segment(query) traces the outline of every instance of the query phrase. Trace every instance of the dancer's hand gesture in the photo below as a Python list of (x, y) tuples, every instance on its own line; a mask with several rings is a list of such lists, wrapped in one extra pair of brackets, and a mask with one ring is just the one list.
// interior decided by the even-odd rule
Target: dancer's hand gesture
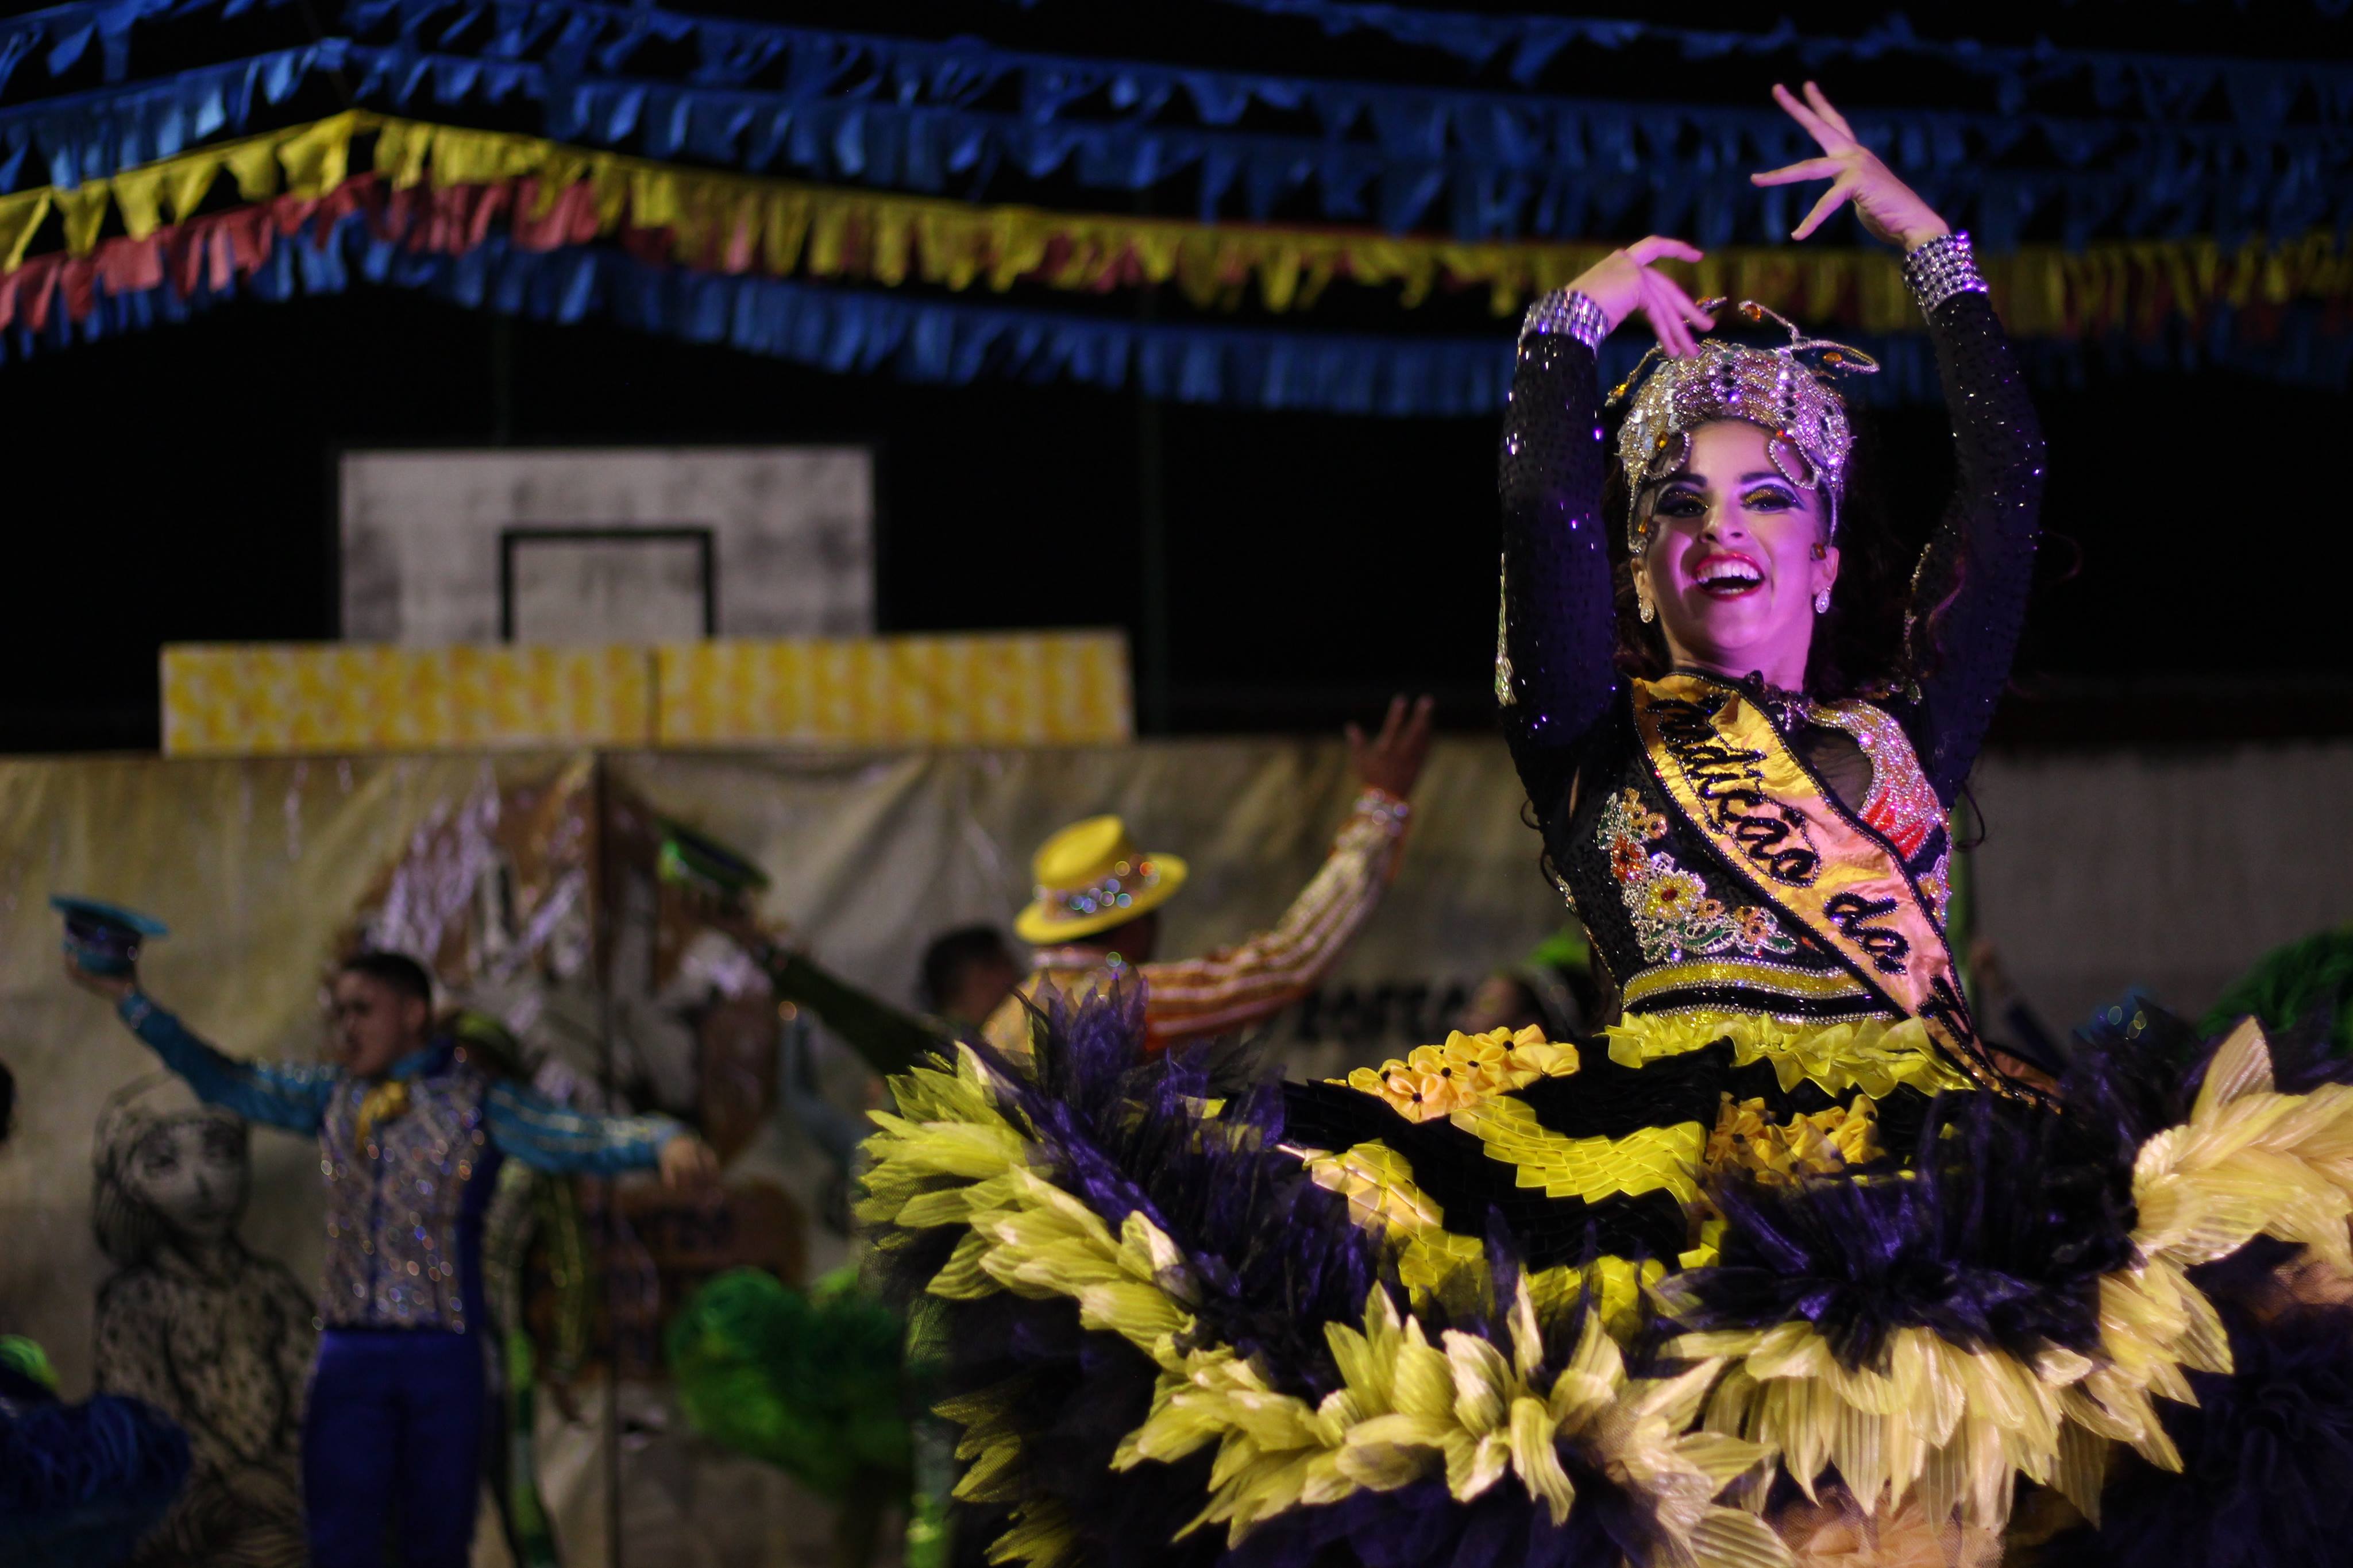
[(1858, 142), (1847, 122), (1814, 82), (1806, 82), (1803, 100), (1778, 83), (1773, 89), (1774, 100), (1818, 142), (1825, 155), (1750, 176), (1754, 184), (1780, 185), (1827, 178), (1834, 182), (1790, 236), (1794, 240), (1808, 237), (1842, 205), (1851, 201), (1863, 227), (1877, 239), (1899, 246), (1905, 253), (1950, 232), (1948, 224), (1888, 169), (1876, 154)]
[(1665, 353), (1678, 358), (1694, 353), (1694, 327), (1709, 331), (1715, 323), (1681, 286), (1655, 269), (1655, 264), (1665, 258), (1697, 263), (1704, 253), (1683, 240), (1652, 235), (1611, 254), (1577, 279), (1569, 288), (1590, 298), (1608, 316), (1612, 331), (1638, 309), (1647, 317)]
[(1379, 733), (1369, 741), (1361, 728), (1353, 722), (1345, 727), (1352, 764), (1360, 782), (1402, 800), (1409, 797), (1430, 749), (1435, 699), (1425, 694), (1409, 706), (1402, 694), (1393, 698)]

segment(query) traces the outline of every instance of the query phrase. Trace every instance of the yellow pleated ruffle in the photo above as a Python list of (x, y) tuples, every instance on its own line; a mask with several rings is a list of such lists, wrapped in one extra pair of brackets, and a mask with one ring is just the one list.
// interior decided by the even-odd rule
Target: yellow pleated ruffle
[(1631, 1015), (1606, 1029), (1609, 1058), (1620, 1066), (1637, 1068), (1651, 1061), (1706, 1048), (1721, 1039), (1731, 1043), (1736, 1066), (1768, 1062), (1784, 1091), (1808, 1081), (1836, 1097), (1859, 1089), (1877, 1100), (1905, 1087), (1929, 1093), (1974, 1089), (1975, 1082), (1938, 1054), (1919, 1020), (1875, 1018), (1820, 1025), (1797, 1023), (1746, 1013), (1695, 1012), (1667, 1015)]
[[(1395, 1248), (1400, 1280), (1416, 1304), (1442, 1292), (1460, 1271), (1485, 1269), (1485, 1249), (1479, 1238), (1445, 1230), (1443, 1206), (1419, 1188), (1405, 1156), (1379, 1142), (1372, 1141), (1336, 1153), (1311, 1153), (1303, 1163), (1315, 1183), (1347, 1198), (1356, 1224), (1381, 1236)], [(1618, 1256), (1601, 1256), (1588, 1268), (1564, 1265), (1530, 1272), (1526, 1279), (1538, 1313), (1549, 1316), (1574, 1304), (1582, 1292), (1613, 1336), (1628, 1339), (1641, 1323), (1643, 1290), (1665, 1277), (1665, 1267), (1655, 1259), (1640, 1262)], [(1711, 1249), (1684, 1255), (1683, 1268), (1714, 1259)]]

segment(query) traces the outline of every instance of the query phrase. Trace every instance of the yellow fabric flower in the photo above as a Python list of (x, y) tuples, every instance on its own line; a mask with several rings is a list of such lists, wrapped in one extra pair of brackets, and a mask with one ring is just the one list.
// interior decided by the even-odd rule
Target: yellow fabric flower
[(1580, 1061), (1575, 1047), (1546, 1042), (1540, 1029), (1531, 1026), (1514, 1034), (1501, 1028), (1476, 1036), (1453, 1031), (1442, 1045), (1417, 1047), (1402, 1060), (1392, 1058), (1377, 1068), (1357, 1068), (1345, 1080), (1348, 1087), (1378, 1096), (1407, 1120), (1417, 1122), (1466, 1110), (1494, 1095), (1523, 1088), (1541, 1078), (1574, 1073)]
[(1348, 1077), (1349, 1086), (1378, 1095), (1401, 1116), (1415, 1122), (1451, 1113), (1463, 1098), (1441, 1047), (1419, 1047), (1411, 1051), (1405, 1060), (1389, 1059), (1377, 1070), (1357, 1068)]

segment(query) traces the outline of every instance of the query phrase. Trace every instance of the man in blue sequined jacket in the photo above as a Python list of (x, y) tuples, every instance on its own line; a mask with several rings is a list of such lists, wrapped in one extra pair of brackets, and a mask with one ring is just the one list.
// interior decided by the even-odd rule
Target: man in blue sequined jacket
[(701, 1186), (715, 1175), (715, 1160), (706, 1144), (666, 1116), (596, 1116), (569, 1110), (486, 1072), (457, 1043), (432, 1034), (432, 984), (422, 966), (400, 954), (364, 952), (345, 963), (333, 982), (336, 1063), (257, 1063), (227, 1056), (204, 1042), (140, 991), (135, 973), (110, 977), (68, 965), (75, 983), (113, 1000), (123, 1021), (204, 1099), (255, 1121), (318, 1137), (328, 1194), (326, 1270), (319, 1304), (322, 1335), (302, 1435), (305, 1499), (313, 1568), (379, 1568), (391, 1527), (407, 1568), (460, 1568), (468, 1562), (478, 1497), (489, 1349), (480, 1257), (481, 1221), (502, 1157), (551, 1172), (603, 1174), (657, 1167), (670, 1186)]

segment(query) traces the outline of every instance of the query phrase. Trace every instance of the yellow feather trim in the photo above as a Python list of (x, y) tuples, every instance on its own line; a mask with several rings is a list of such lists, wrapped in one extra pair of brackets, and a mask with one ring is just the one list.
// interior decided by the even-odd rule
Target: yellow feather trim
[[(1324, 1329), (1344, 1384), (1315, 1405), (1271, 1388), (1261, 1370), (1226, 1346), (1192, 1346), (1194, 1289), (1175, 1243), (1138, 1212), (1116, 1232), (1080, 1200), (1035, 1173), (1029, 1148), (990, 1094), (986, 1068), (965, 1048), (953, 1073), (928, 1068), (896, 1082), (901, 1115), (877, 1115), (869, 1198), (861, 1212), (874, 1221), (967, 1224), (977, 1245), (950, 1282), (958, 1292), (995, 1289), (1074, 1300), (1083, 1327), (1120, 1334), (1161, 1368), (1149, 1415), (1119, 1447), (1115, 1468), (1176, 1459), (1214, 1447), (1208, 1500), (1190, 1528), (1224, 1524), (1232, 1542), (1276, 1514), (1442, 1473), (1456, 1498), (1469, 1501), (1512, 1475), (1557, 1521), (1576, 1500), (1559, 1443), (1645, 1496), (1683, 1559), (1704, 1568), (1787, 1568), (1788, 1553), (1764, 1554), (1743, 1513), (1713, 1501), (1725, 1486), (1769, 1461), (1770, 1450), (1730, 1435), (1690, 1430), (1719, 1363), (1704, 1361), (1672, 1380), (1629, 1379), (1616, 1342), (1591, 1311), (1569, 1366), (1548, 1380), (1542, 1375), (1543, 1340), (1530, 1282), (1521, 1279), (1509, 1310), (1511, 1354), (1479, 1337), (1448, 1330), (1437, 1343), (1378, 1286), (1368, 1295), (1362, 1331), (1334, 1322)], [(962, 1487), (965, 1496), (995, 1495), (1018, 1449), (1006, 1416), (1013, 1391), (1002, 1389), (953, 1404), (944, 1412), (969, 1424), (960, 1451), (976, 1462)], [(1028, 1506), (990, 1560), (1057, 1568), (1077, 1551), (1071, 1523), (1056, 1510)], [(1013, 1163), (985, 1171), (976, 1152), (1011, 1144)]]
[[(2186, 1371), (2230, 1372), (2229, 1344), (2217, 1311), (2186, 1273), (2263, 1235), (2302, 1243), (2325, 1260), (2347, 1259), (2353, 1204), (2353, 1087), (2331, 1085), (2300, 1096), (2276, 1092), (2265, 1041), (2250, 1022), (2220, 1048), (2189, 1121), (2150, 1138), (2138, 1152), (2134, 1175), (2136, 1265), (2100, 1280), (2101, 1356), (2095, 1360), (2054, 1348), (2030, 1366), (2001, 1352), (1965, 1352), (1921, 1328), (1900, 1330), (1880, 1371), (1842, 1368), (1810, 1323), (1683, 1336), (1669, 1348), (1674, 1355), (1719, 1359), (1728, 1364), (1704, 1418), (1707, 1428), (1772, 1447), (1810, 1498), (1819, 1477), (1834, 1467), (1866, 1515), (1916, 1494), (1931, 1518), (1998, 1531), (2009, 1516), (2016, 1474), (2054, 1488), (2095, 1522), (2108, 1441), (2126, 1442), (2155, 1464), (2178, 1470), (2182, 1461), (2159, 1423), (2156, 1398), (2195, 1403)], [(1672, 1278), (1658, 1289), (1671, 1310), (1680, 1297)]]

